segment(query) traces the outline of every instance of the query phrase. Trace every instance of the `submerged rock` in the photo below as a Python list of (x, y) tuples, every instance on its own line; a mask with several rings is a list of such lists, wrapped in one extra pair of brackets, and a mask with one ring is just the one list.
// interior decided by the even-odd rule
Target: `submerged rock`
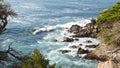
[(73, 39), (76, 41), (79, 41), (79, 39), (77, 38)]
[(75, 45), (71, 46), (68, 48), (77, 48), (77, 46)]
[(63, 42), (73, 42), (75, 40), (72, 38), (64, 37)]
[(52, 42), (56, 42), (59, 41), (55, 39), (53, 40), (52, 41)]
[(84, 44), (79, 44), (79, 46), (82, 46)]
[(72, 51), (70, 50), (59, 50), (59, 53), (60, 51), (63, 55), (64, 54)]
[(92, 43), (92, 41), (91, 40), (87, 40), (86, 43)]
[(91, 48), (95, 48), (99, 45), (87, 45), (85, 46)]

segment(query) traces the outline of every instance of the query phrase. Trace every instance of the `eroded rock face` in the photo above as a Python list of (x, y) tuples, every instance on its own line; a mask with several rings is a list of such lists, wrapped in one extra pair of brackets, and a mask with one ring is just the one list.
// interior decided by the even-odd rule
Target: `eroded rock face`
[(104, 55), (98, 56), (93, 53), (89, 53), (83, 58), (87, 59), (94, 60), (107, 61), (109, 57)]

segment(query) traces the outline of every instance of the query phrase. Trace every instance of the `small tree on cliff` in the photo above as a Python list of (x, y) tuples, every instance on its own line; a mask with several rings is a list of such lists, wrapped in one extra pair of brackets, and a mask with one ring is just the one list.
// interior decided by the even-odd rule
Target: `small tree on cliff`
[(0, 0), (0, 34), (4, 31), (6, 26), (7, 26), (8, 22), (8, 18), (9, 16), (12, 17), (16, 17), (17, 15), (11, 8), (10, 4), (8, 3), (3, 2), (5, 1)]
[(55, 64), (51, 65), (49, 64), (49, 60), (44, 57), (39, 51), (38, 49), (34, 49), (33, 54), (30, 56), (25, 56), (21, 64), (21, 68), (55, 68)]

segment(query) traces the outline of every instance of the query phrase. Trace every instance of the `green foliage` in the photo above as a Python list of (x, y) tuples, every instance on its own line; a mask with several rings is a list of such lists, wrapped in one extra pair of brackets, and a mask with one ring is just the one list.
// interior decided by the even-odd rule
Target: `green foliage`
[(40, 50), (36, 49), (32, 52), (34, 53), (30, 56), (25, 56), (24, 59), (26, 60), (22, 61), (21, 66), (22, 64), (22, 68), (55, 68), (55, 64), (51, 65), (49, 65), (49, 60), (44, 57), (39, 51)]
[(111, 38), (113, 37), (108, 37), (106, 38), (105, 39), (105, 43), (109, 45), (114, 44), (116, 44), (116, 39)]
[(104, 36), (103, 35), (105, 36), (108, 31), (107, 27), (106, 29), (102, 29), (100, 32), (100, 35)]
[(97, 24), (99, 25), (100, 24), (104, 24), (102, 23), (108, 22), (120, 20), (120, 2), (117, 3), (112, 7), (106, 10), (101, 12), (99, 17), (97, 19)]
[(110, 29), (109, 28), (105, 28), (100, 31), (99, 34), (103, 39), (104, 42), (108, 45), (118, 45), (119, 47), (120, 43), (120, 33), (119, 28), (120, 30), (119, 26), (119, 22), (118, 21), (116, 25), (116, 21), (114, 24), (114, 27)]

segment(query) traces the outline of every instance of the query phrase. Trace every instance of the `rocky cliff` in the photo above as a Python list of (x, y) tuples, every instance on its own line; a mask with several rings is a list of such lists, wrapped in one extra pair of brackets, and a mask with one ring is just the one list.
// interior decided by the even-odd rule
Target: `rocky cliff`
[[(95, 59), (103, 61), (107, 61), (111, 59), (115, 63), (119, 66), (120, 66), (120, 21), (117, 21), (109, 23), (105, 23), (101, 25), (100, 24), (101, 28), (104, 28), (98, 33), (97, 37), (101, 42), (97, 48), (95, 48), (97, 49), (93, 51), (88, 54), (85, 58), (88, 59)], [(115, 24), (112, 24), (113, 23)]]

